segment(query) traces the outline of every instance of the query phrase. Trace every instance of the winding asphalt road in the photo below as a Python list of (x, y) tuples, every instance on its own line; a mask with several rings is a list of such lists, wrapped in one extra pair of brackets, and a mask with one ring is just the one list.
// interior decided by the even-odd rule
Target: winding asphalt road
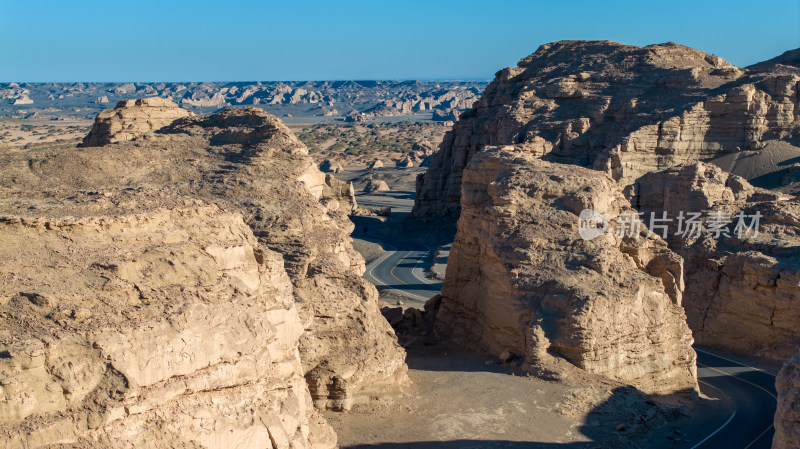
[(389, 290), (398, 295), (406, 297), (413, 303), (421, 304), (440, 292), (442, 283), (426, 279), (424, 272), (424, 262), (431, 254), (431, 250), (423, 245), (376, 236), (357, 228), (352, 237), (379, 243), (387, 251), (378, 259), (367, 265), (364, 277), (377, 286), (379, 290)]
[[(666, 447), (660, 444), (653, 446), (677, 448), (770, 449), (774, 432), (773, 422), (776, 405), (775, 378), (778, 366), (770, 363), (723, 353), (696, 346), (698, 361), (698, 377), (703, 394), (711, 398), (719, 399), (720, 412), (704, 418), (685, 428), (680, 442), (669, 443)], [(441, 290), (441, 283), (426, 279), (422, 268), (424, 260), (430, 256), (430, 249), (415, 243), (399, 241), (365, 233), (359, 228), (352, 236), (380, 243), (388, 251), (368, 266), (364, 277), (375, 284), (380, 289), (386, 289), (409, 299), (411, 303), (421, 304)]]
[(776, 405), (775, 376), (777, 372), (777, 366), (767, 363), (760, 363), (752, 361), (743, 361), (741, 357), (695, 346), (698, 358), (698, 377), (703, 393), (710, 397), (717, 398), (725, 396), (733, 402), (735, 408), (726, 420), (703, 439), (688, 447), (694, 448), (771, 449), (774, 432), (773, 424)]

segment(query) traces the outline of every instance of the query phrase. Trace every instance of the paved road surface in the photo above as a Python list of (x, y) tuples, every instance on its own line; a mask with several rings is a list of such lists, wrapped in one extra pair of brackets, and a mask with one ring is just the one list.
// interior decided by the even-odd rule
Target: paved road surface
[(381, 290), (390, 290), (394, 293), (408, 298), (411, 304), (420, 305), (441, 291), (441, 282), (427, 279), (424, 274), (424, 259), (430, 255), (430, 249), (420, 244), (396, 240), (364, 233), (362, 229), (356, 229), (353, 237), (380, 243), (387, 251), (378, 259), (367, 265), (364, 277), (375, 285)]
[(719, 397), (723, 393), (733, 401), (735, 408), (726, 421), (709, 433), (707, 437), (690, 447), (694, 448), (767, 449), (771, 448), (774, 432), (773, 423), (776, 406), (775, 373), (776, 375), (778, 366), (768, 362), (760, 363), (749, 361), (743, 361), (741, 357), (695, 346), (698, 357), (698, 375), (702, 390), (709, 397)]

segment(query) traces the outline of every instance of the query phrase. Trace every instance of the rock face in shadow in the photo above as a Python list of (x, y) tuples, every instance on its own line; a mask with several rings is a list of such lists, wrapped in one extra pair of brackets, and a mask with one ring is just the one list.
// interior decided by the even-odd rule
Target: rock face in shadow
[(778, 56), (769, 60), (758, 63), (747, 67), (749, 70), (758, 71), (763, 71), (772, 70), (776, 68), (780, 65), (796, 68), (800, 68), (800, 49), (795, 49), (793, 50), (789, 50)]
[[(668, 233), (670, 247), (684, 258), (686, 285), (684, 301), (688, 322), (698, 343), (724, 350), (784, 360), (794, 353), (800, 339), (800, 263), (797, 252), (800, 241), (800, 202), (797, 198), (754, 187), (741, 177), (729, 174), (712, 164), (698, 163), (649, 174), (639, 179), (635, 185), (636, 194), (631, 201), (643, 215), (643, 221), (648, 222), (651, 213), (660, 218), (665, 211), (670, 219)], [(680, 230), (678, 217), (682, 211), (687, 220), (691, 213), (699, 213), (702, 224), (695, 233), (685, 218)], [(712, 229), (716, 220), (724, 222), (719, 235)], [(758, 233), (746, 230), (752, 225)], [(743, 227), (736, 230), (741, 219)]]
[(178, 105), (167, 99), (155, 97), (141, 99), (120, 101), (115, 108), (102, 111), (97, 116), (91, 131), (83, 140), (82, 146), (101, 146), (111, 143), (131, 140), (157, 130), (172, 123), (175, 119), (194, 115), (192, 112), (179, 108)]
[(773, 440), (773, 449), (800, 449), (800, 410), (798, 406), (800, 402), (800, 351), (784, 363), (776, 379), (776, 387), (778, 394), (778, 403), (775, 418), (775, 434)]
[(6, 192), (0, 202), (0, 245), (5, 249), (0, 265), (0, 379), (4, 398), (0, 403), (0, 445), (6, 449), (63, 446), (91, 448), (167, 447), (239, 448), (288, 447), (333, 448), (337, 444), (334, 432), (313, 408), (297, 348), (304, 331), (281, 255), (260, 245), (240, 215), (199, 200), (165, 193), (138, 190), (33, 194)]
[(135, 190), (143, 188), (158, 189), (166, 193), (202, 199), (229, 211), (240, 213), (262, 246), (281, 254), (285, 268), (294, 286), (294, 295), (305, 332), (300, 338), (301, 361), (314, 401), (317, 407), (348, 408), (355, 402), (390, 391), (407, 380), (404, 354), (388, 324), (379, 313), (376, 288), (361, 278), (364, 268), (363, 258), (353, 250), (349, 235), (353, 227), (346, 215), (347, 207), (325, 196), (326, 190), (332, 188), (309, 156), (306, 148), (280, 120), (256, 108), (228, 110), (205, 117), (185, 117), (162, 129), (157, 140), (141, 142), (122, 142), (98, 148), (90, 147), (66, 151), (19, 154), (17, 159), (4, 160), (0, 184), (19, 191), (33, 191), (51, 188), (74, 189), (126, 188)]
[(781, 141), (793, 147), (800, 156), (800, 108), (798, 104), (800, 69), (790, 66), (765, 66), (765, 71), (739, 69), (716, 56), (672, 43), (636, 47), (605, 41), (563, 41), (543, 45), (533, 54), (521, 60), (517, 67), (500, 70), (474, 107), (465, 113), (445, 137), (426, 174), (418, 179), (414, 214), (418, 217), (458, 216), (462, 173), (470, 158), (488, 145), (518, 144), (532, 155), (551, 161), (593, 168), (607, 173), (623, 185), (628, 185), (644, 174), (684, 163), (691, 163), (741, 151), (758, 151), (770, 142)]
[[(646, 238), (647, 229), (619, 238), (615, 233), (621, 225), (615, 218), (620, 214), (634, 212), (615, 181), (603, 173), (589, 169), (546, 162), (535, 157), (522, 146), (489, 147), (474, 156), (464, 172), (458, 230), (450, 255), (435, 324), (437, 334), (468, 348), (484, 350), (506, 359), (517, 356), (533, 371), (546, 376), (559, 376), (565, 372), (560, 362), (565, 360), (581, 369), (632, 384), (646, 393), (667, 393), (696, 388), (695, 355), (681, 302), (683, 286), (682, 260), (657, 237)], [(610, 221), (610, 231), (591, 240), (581, 239), (577, 219), (584, 209), (593, 209)]]

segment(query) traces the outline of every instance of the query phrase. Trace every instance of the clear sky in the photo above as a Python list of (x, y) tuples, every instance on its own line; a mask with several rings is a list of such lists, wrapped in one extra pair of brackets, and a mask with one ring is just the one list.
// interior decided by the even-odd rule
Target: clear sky
[(773, 57), (789, 49), (800, 47), (800, 0), (688, 0), (637, 1), (603, 0), (498, 1), (446, 0), (360, 1), (134, 0), (0, 0), (0, 81), (222, 81), (380, 79), (489, 79), (500, 68), (512, 65), (544, 43), (564, 39), (605, 39), (637, 45), (672, 41), (716, 54), (741, 67)]

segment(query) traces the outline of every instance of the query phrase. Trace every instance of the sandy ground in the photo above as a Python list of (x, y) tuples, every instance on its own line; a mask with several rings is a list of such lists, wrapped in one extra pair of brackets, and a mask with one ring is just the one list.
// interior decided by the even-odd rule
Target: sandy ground
[(92, 121), (86, 120), (60, 120), (22, 119), (0, 118), (0, 142), (13, 147), (18, 147), (48, 143), (79, 143), (91, 128)]
[[(481, 448), (687, 448), (704, 437), (709, 427), (713, 429), (728, 417), (733, 405), (706, 399), (690, 399), (684, 396), (649, 397), (633, 389), (595, 376), (552, 382), (528, 376), (515, 365), (503, 365), (493, 356), (468, 352), (436, 341), (428, 330), (416, 335), (402, 335), (400, 340), (408, 352), (407, 360), (411, 382), (400, 394), (378, 398), (345, 412), (326, 412), (326, 416), (336, 431), (342, 448), (374, 449)], [(356, 217), (357, 226), (369, 222), (370, 231), (392, 238), (424, 241), (421, 225), (407, 221), (404, 213), (385, 219)], [(442, 241), (451, 233), (442, 232), (431, 237), (428, 244), (438, 250), (428, 271), (443, 276), (449, 249), (448, 242)], [(386, 307), (411, 307), (410, 300), (383, 290), (380, 296)], [(369, 260), (379, 257), (380, 245), (357, 240), (356, 247)]]
[(783, 141), (766, 141), (763, 148), (756, 151), (741, 151), (722, 155), (710, 161), (724, 170), (743, 177), (755, 186), (770, 189), (778, 188), (789, 183), (787, 176), (794, 176), (795, 180), (800, 179), (797, 175), (800, 171), (800, 148)]
[(691, 410), (684, 403), (665, 401), (659, 405), (630, 387), (620, 387), (610, 383), (549, 382), (526, 375), (513, 365), (504, 365), (490, 356), (467, 352), (429, 340), (417, 342), (407, 349), (411, 382), (400, 396), (380, 398), (346, 412), (326, 412), (326, 418), (336, 430), (341, 448), (419, 449), (428, 448), (577, 448), (612, 447), (684, 447), (699, 436), (685, 434), (681, 429), (701, 418), (708, 419), (726, 411), (729, 407), (712, 408), (714, 401), (702, 400)]

